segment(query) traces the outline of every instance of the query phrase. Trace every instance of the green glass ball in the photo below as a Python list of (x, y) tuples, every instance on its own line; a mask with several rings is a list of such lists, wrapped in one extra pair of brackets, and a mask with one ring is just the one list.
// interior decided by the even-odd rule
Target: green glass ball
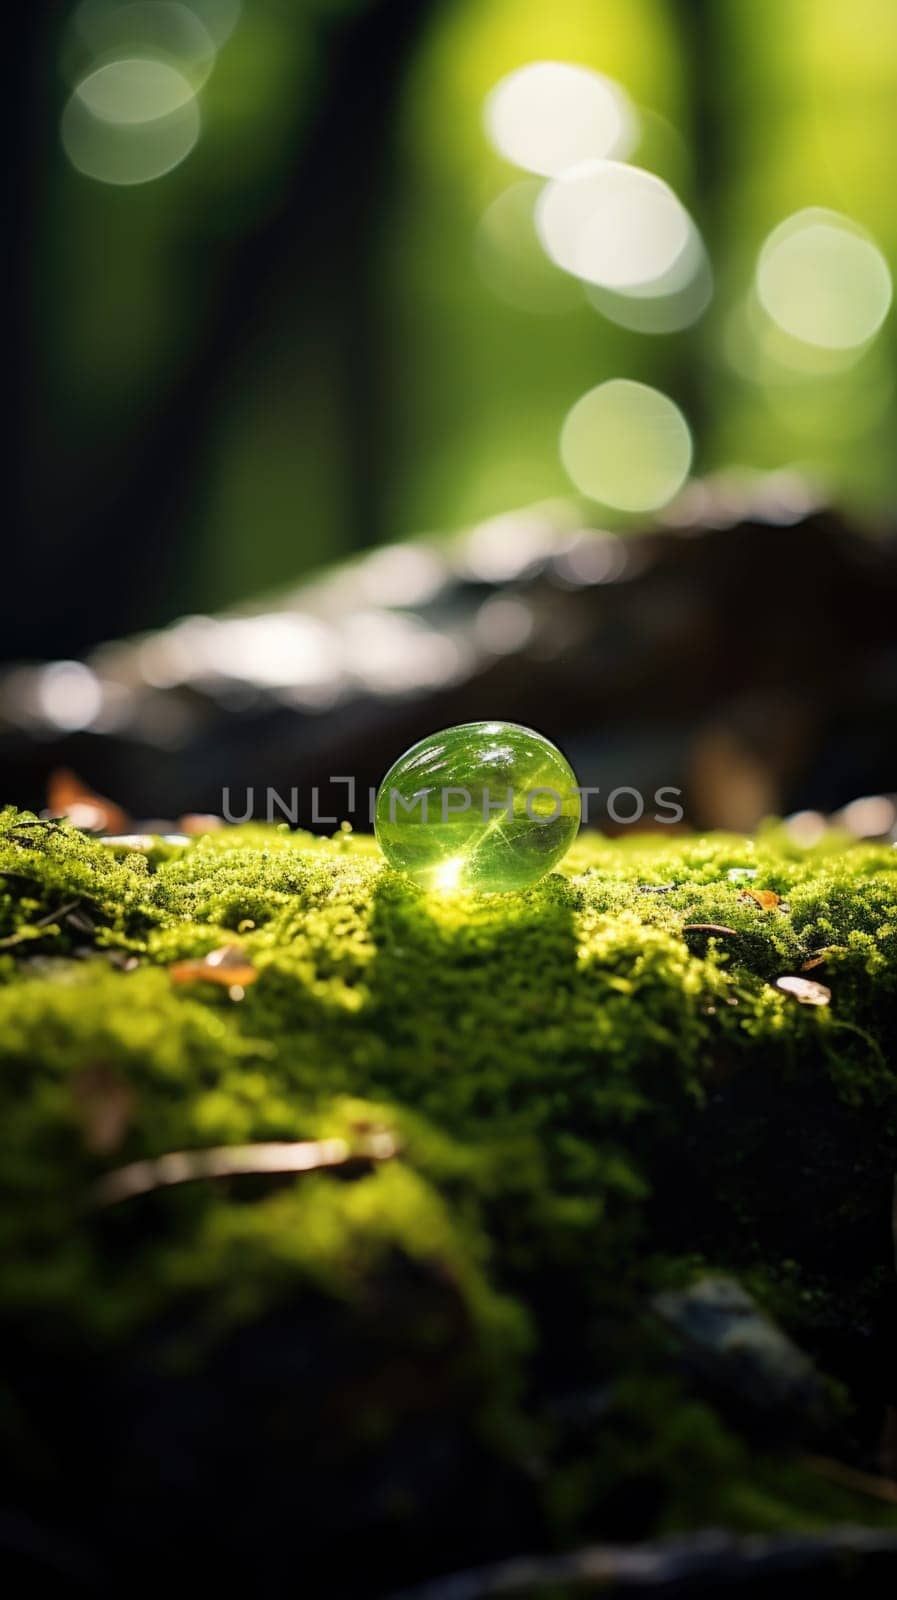
[(406, 752), (389, 770), (378, 792), (375, 816), (376, 837), (389, 864), (427, 889), (496, 892), (516, 891), (535, 883), (563, 857), (579, 831), (581, 803), (576, 776), (561, 752), (539, 733), (512, 723), (493, 721), (460, 725), (426, 737)]

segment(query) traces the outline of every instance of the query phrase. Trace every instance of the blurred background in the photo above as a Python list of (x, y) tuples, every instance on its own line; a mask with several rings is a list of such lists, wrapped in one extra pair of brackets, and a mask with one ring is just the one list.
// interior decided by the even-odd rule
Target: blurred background
[(897, 695), (895, 370), (893, 153), (897, 136), (897, 8), (885, 0), (299, 0), (46, 0), (7, 17), (6, 165), (13, 192), (6, 345), (14, 398), (9, 530), (4, 555), (0, 744), (5, 798), (51, 809), (63, 768), (146, 820), (221, 809), (224, 784), (237, 811), (259, 810), (265, 787), (322, 786), (338, 772), (372, 785), (406, 743), (446, 722), (505, 715), (538, 726), (564, 744), (585, 784), (682, 787), (689, 823), (750, 828), (770, 812), (798, 814), (798, 834), (835, 809), (866, 833), (893, 831)]

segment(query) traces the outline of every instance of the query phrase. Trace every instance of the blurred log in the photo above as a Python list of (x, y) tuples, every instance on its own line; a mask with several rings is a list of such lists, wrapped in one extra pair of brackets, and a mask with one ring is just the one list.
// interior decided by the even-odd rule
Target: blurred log
[[(294, 820), (325, 831), (350, 812), (341, 774), (356, 779), (355, 826), (368, 826), (368, 792), (402, 748), (438, 726), (496, 716), (541, 727), (564, 746), (583, 783), (608, 791), (629, 784), (650, 798), (661, 785), (681, 788), (687, 821), (697, 826), (752, 827), (765, 812), (838, 807), (857, 796), (897, 787), (897, 756), (889, 735), (897, 710), (897, 661), (893, 625), (897, 599), (897, 536), (858, 528), (830, 509), (816, 506), (803, 483), (777, 474), (747, 484), (724, 478), (693, 485), (663, 526), (621, 536), (583, 525), (576, 504), (539, 507), (495, 519), (454, 538), (383, 547), (266, 605), (214, 618), (188, 618), (159, 633), (99, 648), (85, 664), (13, 669), (0, 682), (0, 751), (8, 793), (34, 808), (43, 805), (50, 772), (64, 765), (141, 818), (172, 818), (187, 810), (221, 811), (226, 789), (233, 816), (266, 814), (266, 788), (299, 793)], [(607, 821), (600, 798), (591, 814), (599, 827)]]
[(736, 1586), (739, 1594), (815, 1596), (821, 1583), (846, 1594), (860, 1581), (866, 1597), (891, 1594), (897, 1565), (897, 1535), (846, 1526), (808, 1535), (736, 1537), (723, 1532), (711, 1532), (630, 1546), (595, 1546), (557, 1556), (523, 1557), (478, 1570), (458, 1573), (394, 1595), (391, 1600), (484, 1600), (505, 1595), (510, 1600), (558, 1594), (560, 1585), (566, 1595), (626, 1593), (630, 1597), (657, 1594), (719, 1593), (721, 1586)]

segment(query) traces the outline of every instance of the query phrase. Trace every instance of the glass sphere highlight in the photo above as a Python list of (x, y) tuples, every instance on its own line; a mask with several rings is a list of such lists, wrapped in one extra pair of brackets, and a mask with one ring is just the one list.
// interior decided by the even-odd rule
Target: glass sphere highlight
[(491, 721), (460, 725), (431, 735), (414, 745), (390, 768), (378, 792), (375, 815), (375, 834), (389, 864), (428, 890), (502, 893), (523, 889), (538, 881), (560, 861), (576, 837), (580, 825), (581, 799), (574, 772), (560, 751), (538, 732), (509, 722)]

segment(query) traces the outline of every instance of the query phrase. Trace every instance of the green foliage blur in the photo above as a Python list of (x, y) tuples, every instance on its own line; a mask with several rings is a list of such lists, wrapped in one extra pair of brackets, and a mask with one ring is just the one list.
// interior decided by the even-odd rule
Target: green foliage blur
[[(825, 373), (778, 371), (752, 337), (743, 304), (767, 232), (800, 207), (832, 207), (868, 229), (894, 267), (897, 261), (892, 154), (897, 133), (897, 7), (889, 0), (494, 0), (247, 0), (200, 93), (201, 135), (189, 157), (157, 181), (121, 188), (84, 177), (65, 156), (58, 135), (74, 6), (48, 8), (40, 44), (38, 175), (32, 236), (34, 365), (28, 486), (37, 522), (64, 526), (63, 507), (103, 516), (124, 541), (158, 539), (168, 552), (158, 618), (244, 599), (368, 544), (489, 515), (571, 490), (557, 451), (560, 426), (573, 401), (602, 379), (621, 375), (655, 384), (679, 403), (695, 435), (695, 467), (807, 465), (850, 506), (877, 516), (894, 505), (894, 318), (852, 367)], [(643, 139), (630, 159), (665, 176), (700, 224), (714, 267), (716, 294), (697, 326), (659, 338), (628, 331), (599, 316), (576, 281), (558, 275), (550, 314), (509, 304), (484, 277), (476, 239), (484, 212), (510, 185), (528, 179), (491, 150), (481, 122), (485, 94), (510, 69), (539, 58), (585, 63), (620, 81), (642, 113)]]

